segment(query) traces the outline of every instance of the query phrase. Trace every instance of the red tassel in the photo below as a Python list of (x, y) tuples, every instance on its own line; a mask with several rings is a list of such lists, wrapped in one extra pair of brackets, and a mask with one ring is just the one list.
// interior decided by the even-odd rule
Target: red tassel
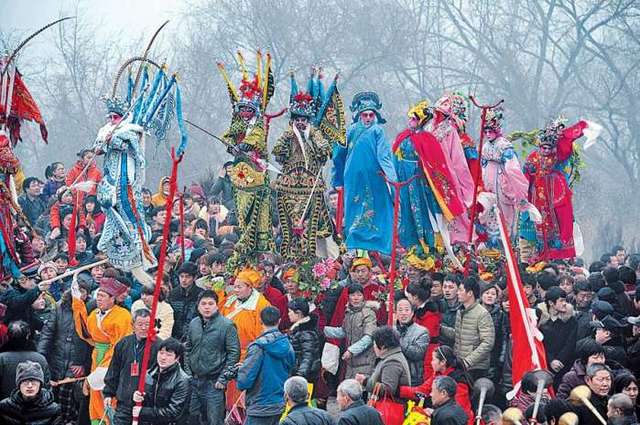
[(74, 195), (74, 204), (70, 226), (69, 230), (68, 241), (68, 247), (69, 265), (72, 267), (76, 267), (79, 263), (76, 257), (76, 233), (77, 219), (79, 207), (80, 194), (77, 190)]
[(186, 191), (186, 187), (185, 187), (182, 194), (179, 199), (179, 218), (180, 238), (181, 260), (182, 265), (185, 261), (185, 238), (184, 233), (185, 229), (184, 206), (184, 192)]
[(344, 189), (342, 188), (337, 189), (338, 197), (336, 212), (336, 219), (335, 217), (336, 225), (336, 232), (339, 236), (343, 234), (344, 207)]

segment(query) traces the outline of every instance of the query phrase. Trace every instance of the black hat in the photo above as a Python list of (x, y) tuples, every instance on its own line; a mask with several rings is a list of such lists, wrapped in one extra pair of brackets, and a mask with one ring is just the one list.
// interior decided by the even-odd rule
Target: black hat
[(39, 363), (27, 360), (27, 361), (18, 364), (16, 369), (15, 380), (16, 385), (20, 385), (23, 381), (28, 380), (36, 380), (43, 384), (44, 384), (44, 375), (42, 367)]
[(608, 287), (603, 287), (598, 290), (596, 294), (599, 300), (607, 302), (612, 305), (616, 303), (617, 299), (616, 295), (614, 290)]
[(547, 290), (545, 294), (545, 301), (548, 302), (556, 302), (558, 299), (567, 297), (567, 293), (564, 290), (557, 286), (553, 286)]
[(294, 311), (299, 311), (305, 317), (309, 315), (310, 309), (309, 304), (306, 299), (302, 298), (298, 298), (291, 300), (288, 304), (288, 308)]
[(605, 301), (598, 300), (593, 302), (591, 306), (591, 310), (598, 320), (601, 320), (608, 315), (613, 314), (614, 310), (611, 304)]
[(618, 334), (622, 332), (626, 326), (626, 325), (620, 322), (611, 316), (607, 314), (602, 320), (598, 320), (591, 322), (592, 326), (596, 329), (601, 328), (609, 331), (613, 333)]
[(192, 262), (186, 262), (182, 264), (178, 270), (178, 275), (183, 273), (188, 274), (195, 277), (198, 273), (198, 268), (196, 264)]

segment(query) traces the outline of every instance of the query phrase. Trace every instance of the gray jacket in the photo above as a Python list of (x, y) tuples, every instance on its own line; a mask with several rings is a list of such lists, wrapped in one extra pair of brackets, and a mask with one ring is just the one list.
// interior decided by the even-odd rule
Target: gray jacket
[(396, 347), (388, 350), (381, 357), (375, 368), (371, 377), (367, 379), (367, 390), (370, 394), (372, 392), (376, 383), (382, 383), (387, 391), (394, 397), (398, 395), (400, 386), (409, 386), (411, 380), (409, 366), (404, 356), (400, 347)]
[(441, 327), (441, 332), (447, 337), (455, 339), (454, 350), (457, 355), (462, 361), (467, 370), (480, 369), (488, 369), (490, 365), (490, 358), (493, 348), (495, 340), (495, 331), (493, 321), (489, 312), (477, 302), (467, 309), (461, 308), (456, 315), (456, 320), (455, 329), (444, 326)]
[(416, 323), (412, 323), (407, 328), (397, 324), (396, 327), (401, 336), (400, 341), (402, 351), (408, 363), (411, 376), (411, 386), (417, 386), (423, 383), (425, 354), (430, 341), (430, 337), (427, 329)]

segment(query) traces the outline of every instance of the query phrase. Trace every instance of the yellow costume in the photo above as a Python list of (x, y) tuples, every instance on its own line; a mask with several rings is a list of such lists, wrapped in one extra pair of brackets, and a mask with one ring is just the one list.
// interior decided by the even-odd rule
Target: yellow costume
[[(85, 304), (79, 299), (74, 297), (72, 303), (73, 312), (76, 331), (81, 339), (93, 346), (91, 372), (99, 375), (102, 370), (106, 373), (112, 357), (115, 345), (124, 337), (132, 333), (132, 319), (128, 310), (119, 306), (115, 305), (100, 318), (99, 309), (95, 309), (87, 315)], [(89, 415), (93, 425), (98, 424), (103, 417), (104, 413), (103, 398), (101, 390), (90, 389)], [(104, 372), (102, 378), (102, 385), (104, 385)]]

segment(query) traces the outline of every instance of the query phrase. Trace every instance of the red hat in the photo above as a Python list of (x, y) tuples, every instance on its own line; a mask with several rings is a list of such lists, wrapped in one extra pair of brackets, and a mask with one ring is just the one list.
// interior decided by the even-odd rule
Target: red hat
[(99, 289), (105, 292), (111, 296), (116, 297), (125, 293), (129, 289), (126, 285), (115, 279), (110, 277), (106, 277), (101, 279)]

